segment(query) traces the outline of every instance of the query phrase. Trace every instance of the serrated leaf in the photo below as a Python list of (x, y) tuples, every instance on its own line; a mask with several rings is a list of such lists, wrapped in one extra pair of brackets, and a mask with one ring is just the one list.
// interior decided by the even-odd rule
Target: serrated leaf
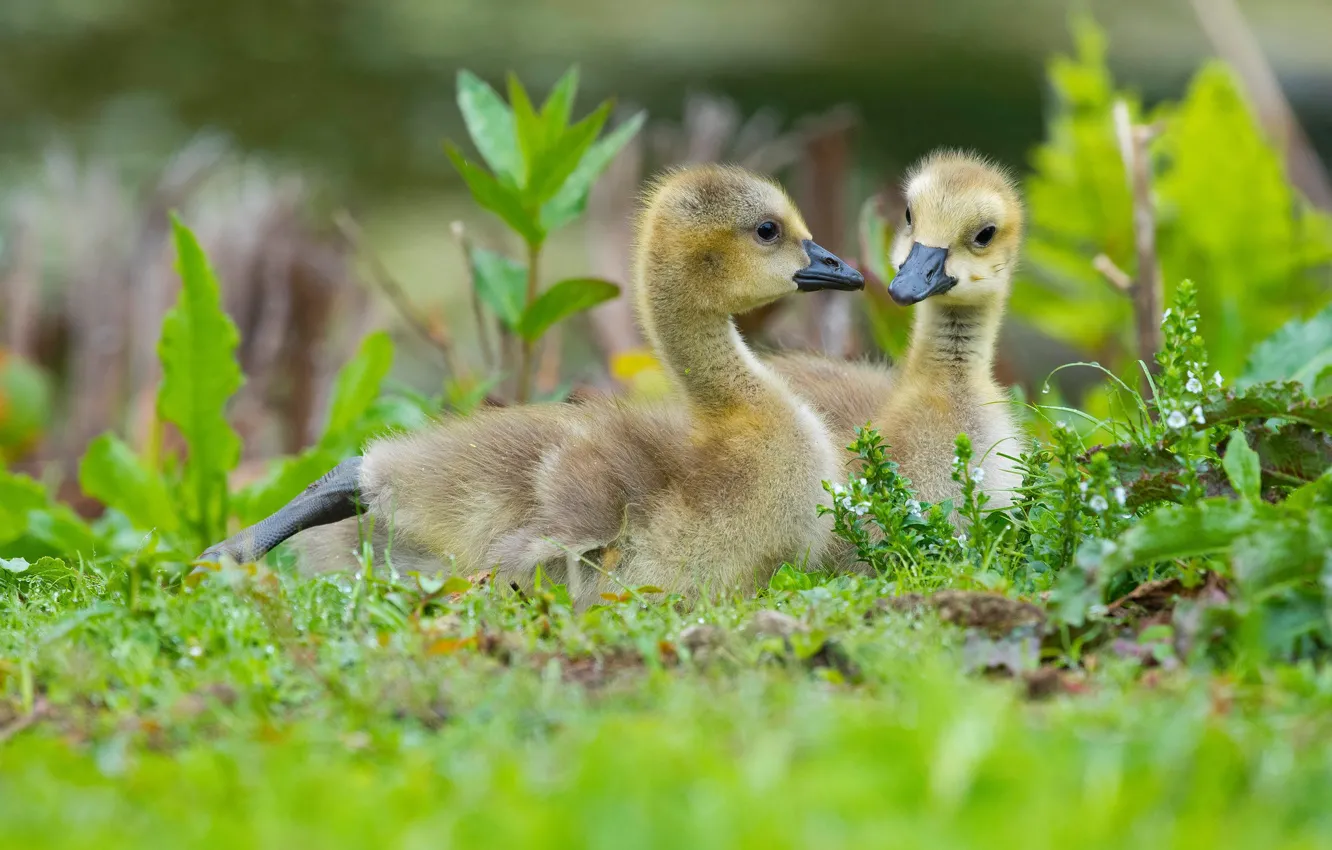
[(566, 129), (578, 88), (579, 78), (579, 68), (575, 65), (569, 68), (556, 83), (542, 107), (541, 118), (545, 131), (547, 142), (559, 138)]
[(0, 557), (0, 570), (14, 574), (20, 574), (25, 572), (29, 569), (30, 565), (26, 559), (22, 558), (6, 559)]
[(513, 112), (495, 90), (471, 72), (462, 69), (457, 76), (457, 100), (471, 139), (484, 160), (500, 178), (516, 185), (523, 175), (523, 163), (517, 140)]
[(1260, 503), (1222, 499), (1210, 499), (1191, 505), (1170, 505), (1150, 513), (1113, 541), (1093, 540), (1082, 546), (1077, 556), (1077, 570), (1097, 575), (1099, 587), (1104, 587), (1113, 576), (1133, 566), (1144, 566), (1171, 560), (1200, 557), (1225, 552), (1239, 537), (1281, 516), (1281, 508)]
[(520, 322), (525, 302), (527, 279), (527, 269), (525, 265), (496, 252), (479, 247), (472, 249), (470, 258), (473, 283), (479, 298), (509, 330), (515, 330)]
[(479, 205), (497, 215), (530, 245), (538, 245), (545, 239), (545, 234), (537, 222), (526, 212), (516, 191), (500, 184), (493, 176), (466, 160), (455, 145), (446, 142), (446, 152), (466, 184), (474, 199)]
[(1332, 385), (1332, 377), (1323, 378), (1325, 370), (1332, 370), (1332, 304), (1306, 321), (1297, 319), (1289, 322), (1253, 349), (1245, 369), (1237, 383), (1242, 388), (1264, 381), (1294, 381), (1302, 383), (1317, 396), (1327, 395), (1332, 386), (1326, 386), (1322, 392), (1317, 389), (1321, 380)]
[(531, 201), (539, 206), (550, 200), (571, 176), (596, 139), (609, 115), (612, 105), (609, 101), (604, 103), (589, 116), (568, 128), (559, 138), (551, 141), (539, 158), (530, 173), (526, 194)]
[(1242, 497), (1251, 501), (1259, 501), (1261, 494), (1261, 468), (1258, 454), (1250, 447), (1242, 430), (1236, 430), (1230, 435), (1223, 460), (1223, 465), (1232, 486)]
[(382, 383), (392, 366), (394, 355), (393, 343), (386, 331), (375, 331), (364, 338), (356, 354), (340, 371), (335, 382), (328, 420), (321, 443), (344, 443), (347, 435), (362, 419), (379, 395)]
[(646, 112), (640, 111), (588, 148), (576, 167), (552, 198), (543, 205), (540, 218), (543, 228), (548, 232), (552, 232), (575, 219), (585, 211), (591, 187), (627, 143), (638, 133), (646, 119)]
[(176, 532), (182, 524), (165, 481), (158, 472), (145, 466), (129, 446), (114, 435), (104, 433), (90, 443), (79, 465), (79, 482), (85, 493), (124, 513), (137, 528), (168, 533)]
[(26, 558), (0, 559), (0, 585), (4, 585), (6, 577), (21, 576), (26, 580), (69, 586), (78, 580), (78, 571), (59, 558), (49, 557), (42, 557), (31, 563)]
[(1202, 405), (1207, 427), (1263, 418), (1277, 418), (1301, 423), (1325, 432), (1332, 432), (1332, 398), (1312, 399), (1306, 397), (1303, 386), (1295, 382), (1254, 384), (1240, 393), (1232, 392), (1208, 399)]
[(156, 404), (160, 416), (178, 427), (188, 447), (181, 502), (182, 513), (200, 540), (218, 540), (225, 530), (227, 511), (227, 474), (239, 464), (241, 440), (224, 415), (226, 403), (244, 382), (235, 355), (239, 337), (235, 325), (222, 309), (218, 283), (194, 235), (173, 214), (172, 223), (182, 285), (177, 303), (163, 320), (158, 350), (164, 372)]
[(547, 146), (547, 139), (543, 123), (536, 112), (526, 91), (516, 76), (511, 73), (508, 77), (508, 92), (515, 123), (518, 144), (522, 155), (524, 166), (519, 185), (523, 188), (525, 196), (530, 197), (531, 186), (538, 164)]
[(575, 278), (559, 282), (541, 294), (522, 316), (517, 331), (522, 338), (530, 342), (536, 342), (554, 324), (572, 315), (619, 296), (619, 287), (607, 281), (589, 278)]

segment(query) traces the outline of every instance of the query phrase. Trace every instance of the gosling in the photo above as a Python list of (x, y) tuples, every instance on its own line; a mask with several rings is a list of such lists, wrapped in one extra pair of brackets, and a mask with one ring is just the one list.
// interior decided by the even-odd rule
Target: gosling
[(1004, 390), (992, 377), (998, 333), (1022, 242), (1024, 216), (1019, 191), (1009, 173), (975, 154), (943, 150), (926, 156), (908, 172), (905, 182), (906, 213), (889, 255), (896, 274), (888, 289), (898, 305), (916, 305), (911, 340), (903, 363), (894, 368), (872, 363), (848, 363), (802, 354), (776, 355), (767, 362), (824, 416), (844, 442), (868, 421), (879, 430), (901, 472), (911, 480), (920, 500), (936, 503), (960, 497), (960, 485), (952, 479), (957, 434), (967, 433), (978, 461), (975, 474), (991, 508), (1009, 508), (1022, 478), (1010, 458), (1019, 452), (1019, 434)]
[(816, 508), (830, 501), (821, 483), (837, 474), (837, 447), (825, 422), (747, 348), (730, 318), (796, 291), (864, 289), (863, 276), (814, 242), (792, 201), (777, 185), (736, 167), (706, 165), (670, 172), (648, 190), (638, 224), (635, 267), (638, 319), (684, 402), (634, 407), (616, 400), (506, 408), (446, 421), (418, 433), (382, 439), (320, 480), (276, 514), (205, 552), (200, 559), (254, 560), (302, 529), (342, 521), (343, 542), (360, 504), (378, 526), (375, 540), (383, 546), (386, 528), (403, 550), (469, 571), (495, 568), (498, 575), (530, 588), (538, 566), (554, 581), (565, 581), (578, 608), (596, 602), (604, 592), (650, 585), (694, 600), (702, 593), (731, 593), (763, 581), (784, 562), (817, 564), (830, 537), (830, 522)]

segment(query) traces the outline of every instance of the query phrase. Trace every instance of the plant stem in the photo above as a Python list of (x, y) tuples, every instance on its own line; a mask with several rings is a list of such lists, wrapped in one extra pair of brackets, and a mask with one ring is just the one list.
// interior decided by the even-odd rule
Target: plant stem
[[(1157, 370), (1156, 355), (1161, 347), (1160, 313), (1163, 300), (1162, 281), (1157, 257), (1155, 211), (1151, 193), (1151, 178), (1148, 145), (1156, 131), (1153, 127), (1132, 125), (1127, 103), (1121, 100), (1114, 105), (1114, 116), (1117, 135), (1129, 180), (1133, 204), (1133, 226), (1137, 265), (1137, 273), (1130, 293), (1133, 298), (1139, 358), (1151, 372)], [(1145, 398), (1150, 393), (1150, 383), (1144, 375), (1142, 391)]]
[[(523, 337), (521, 344), (521, 356), (516, 399), (519, 404), (526, 403), (529, 399), (532, 381), (534, 341)], [(540, 244), (528, 243), (528, 273), (526, 297), (524, 311), (529, 310), (536, 299), (538, 286), (538, 263), (540, 252)]]

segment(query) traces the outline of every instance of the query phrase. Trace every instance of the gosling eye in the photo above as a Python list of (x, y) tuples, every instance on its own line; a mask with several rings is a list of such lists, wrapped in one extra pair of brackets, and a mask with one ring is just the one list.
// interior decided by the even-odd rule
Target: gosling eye
[(756, 227), (755, 234), (758, 240), (765, 244), (770, 244), (776, 241), (781, 235), (781, 230), (780, 226), (777, 222), (770, 220), (765, 220)]
[(996, 227), (993, 225), (988, 225), (977, 233), (974, 238), (974, 242), (977, 246), (982, 247), (988, 246), (996, 234)]
[(912, 225), (912, 216), (911, 211), (909, 205), (905, 211), (905, 221), (908, 227)]

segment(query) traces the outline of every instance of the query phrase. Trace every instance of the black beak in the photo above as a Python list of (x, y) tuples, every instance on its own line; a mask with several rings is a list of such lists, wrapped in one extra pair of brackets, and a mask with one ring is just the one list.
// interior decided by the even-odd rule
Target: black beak
[(807, 292), (829, 289), (838, 290), (862, 290), (864, 286), (864, 277), (860, 272), (847, 265), (844, 261), (811, 240), (803, 240), (802, 245), (810, 260), (809, 265), (797, 272), (793, 277), (800, 291)]
[(897, 304), (904, 306), (915, 304), (932, 296), (947, 292), (957, 284), (957, 278), (947, 274), (945, 268), (948, 252), (947, 248), (928, 247), (916, 242), (889, 285), (889, 294)]

